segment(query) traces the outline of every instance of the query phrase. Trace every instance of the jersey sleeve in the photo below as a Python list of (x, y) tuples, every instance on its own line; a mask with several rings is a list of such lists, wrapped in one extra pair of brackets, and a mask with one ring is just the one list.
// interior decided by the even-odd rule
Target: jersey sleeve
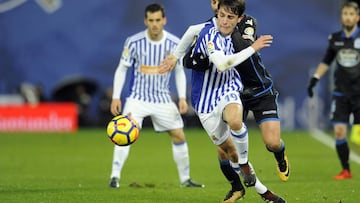
[(336, 51), (332, 48), (333, 36), (334, 35), (330, 35), (328, 38), (328, 46), (327, 48), (324, 56), (322, 62), (328, 65), (330, 65), (335, 58), (336, 54)]

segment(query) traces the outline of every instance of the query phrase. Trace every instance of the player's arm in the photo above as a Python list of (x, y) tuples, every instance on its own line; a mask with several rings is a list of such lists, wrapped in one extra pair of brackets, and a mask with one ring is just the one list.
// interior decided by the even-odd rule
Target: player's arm
[(320, 62), (314, 74), (311, 78), (307, 87), (308, 96), (311, 97), (313, 97), (313, 89), (316, 85), (321, 77), (329, 70), (329, 66), (336, 56), (336, 52), (332, 49), (330, 45), (332, 40), (332, 35), (330, 35), (328, 41), (329, 39), (329, 45), (327, 49), (324, 57), (321, 63)]
[(188, 28), (182, 37), (174, 52), (168, 56), (161, 62), (159, 70), (159, 73), (162, 74), (168, 71), (171, 71), (176, 65), (179, 59), (184, 56), (186, 52), (194, 41), (194, 40), (204, 26), (204, 23), (200, 24), (194, 25), (188, 27)]
[(121, 60), (115, 72), (113, 82), (113, 91), (112, 100), (110, 108), (111, 113), (115, 116), (120, 114), (122, 110), (121, 100), (120, 98), (123, 87), (125, 82), (126, 76), (127, 67), (123, 61), (124, 60)]
[(188, 105), (186, 101), (186, 77), (183, 66), (179, 64), (177, 64), (174, 70), (175, 74), (176, 86), (178, 94), (179, 102), (178, 101), (180, 115), (181, 114), (185, 114), (188, 110)]
[(261, 36), (250, 46), (237, 53), (229, 55), (225, 55), (223, 51), (219, 50), (215, 50), (209, 53), (209, 58), (212, 63), (214, 63), (217, 68), (220, 72), (224, 71), (243, 62), (244, 61), (257, 51), (258, 51), (263, 48), (271, 46), (273, 38), (271, 35), (265, 35)]

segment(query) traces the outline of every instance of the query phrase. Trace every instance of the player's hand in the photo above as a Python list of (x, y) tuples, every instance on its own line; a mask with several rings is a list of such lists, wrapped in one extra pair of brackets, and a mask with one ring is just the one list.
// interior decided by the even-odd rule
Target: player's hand
[(308, 95), (310, 98), (313, 97), (313, 87), (315, 87), (319, 79), (315, 77), (312, 77), (307, 88), (308, 94)]
[(173, 70), (176, 65), (178, 60), (177, 57), (171, 54), (172, 55), (168, 55), (165, 59), (161, 61), (159, 68), (159, 74), (162, 74), (167, 72)]
[(180, 114), (184, 114), (187, 113), (188, 109), (188, 105), (185, 98), (180, 98), (178, 103), (179, 107), (179, 110)]
[(121, 100), (119, 99), (112, 99), (111, 106), (110, 105), (110, 110), (113, 116), (116, 116), (120, 114), (121, 112)]
[(270, 35), (263, 35), (259, 37), (251, 46), (255, 51), (259, 51), (261, 49), (265, 47), (270, 47), (273, 41), (273, 37)]

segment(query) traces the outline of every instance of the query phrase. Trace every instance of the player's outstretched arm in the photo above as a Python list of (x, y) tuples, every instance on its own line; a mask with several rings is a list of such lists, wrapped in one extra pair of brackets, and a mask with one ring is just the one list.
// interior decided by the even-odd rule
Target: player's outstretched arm
[(220, 72), (227, 70), (232, 67), (238, 65), (247, 59), (253, 54), (263, 48), (271, 46), (273, 39), (274, 38), (270, 35), (265, 35), (261, 36), (250, 46), (237, 53), (229, 55), (225, 55), (222, 51), (213, 51), (210, 55), (209, 57), (210, 61), (214, 63), (217, 68)]

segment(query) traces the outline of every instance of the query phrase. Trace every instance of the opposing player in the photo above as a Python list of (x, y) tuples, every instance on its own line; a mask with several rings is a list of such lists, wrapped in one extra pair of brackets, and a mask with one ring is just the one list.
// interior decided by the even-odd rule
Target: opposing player
[[(190, 179), (190, 165), (188, 148), (183, 130), (183, 121), (179, 113), (186, 113), (188, 109), (186, 101), (186, 78), (183, 68), (180, 64), (176, 64), (175, 71), (176, 84), (179, 96), (179, 111), (177, 108), (170, 95), (169, 84), (171, 73), (159, 74), (159, 68), (160, 60), (164, 59), (167, 53), (169, 53), (175, 48), (179, 41), (177, 37), (163, 29), (166, 23), (165, 11), (161, 5), (155, 3), (147, 6), (145, 10), (145, 17), (144, 22), (147, 29), (131, 36), (126, 40), (120, 63), (117, 68), (115, 73), (113, 87), (113, 95), (110, 110), (113, 115), (124, 114), (131, 114), (132, 118), (136, 120), (141, 128), (144, 117), (150, 116), (155, 130), (158, 132), (167, 131), (172, 139), (172, 151), (174, 160), (177, 166), (180, 182), (182, 187), (204, 187), (204, 185), (196, 183)], [(113, 157), (110, 187), (117, 188), (121, 185), (119, 183), (121, 171), (129, 154), (130, 146), (121, 147), (115, 145)], [(126, 72), (128, 68), (132, 68), (131, 89), (129, 95), (126, 99), (123, 111), (120, 98), (121, 92), (125, 82)]]
[(336, 151), (342, 167), (342, 171), (333, 178), (337, 180), (351, 179), (352, 175), (350, 170), (349, 155), (350, 152), (347, 140), (347, 128), (350, 120), (350, 116), (352, 113), (354, 117), (353, 124), (360, 124), (360, 40), (360, 29), (358, 25), (359, 19), (359, 6), (354, 2), (347, 2), (342, 6), (341, 13), (342, 30), (331, 34), (328, 41), (328, 47), (322, 61), (318, 66), (308, 86), (308, 91), (309, 97), (313, 97), (313, 89), (319, 80), (329, 69), (330, 65), (335, 59), (336, 65), (334, 73), (334, 88), (332, 96), (331, 121), (333, 125), (335, 140)]

